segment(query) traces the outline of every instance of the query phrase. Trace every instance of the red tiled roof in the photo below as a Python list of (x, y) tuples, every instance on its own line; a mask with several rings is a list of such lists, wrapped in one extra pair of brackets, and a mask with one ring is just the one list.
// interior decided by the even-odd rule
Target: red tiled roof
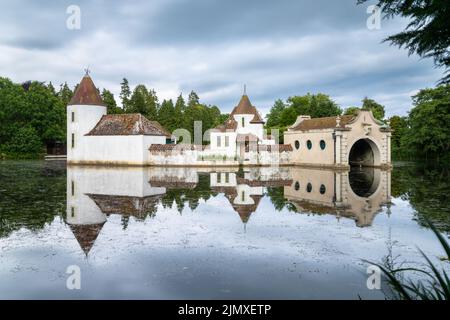
[(96, 204), (104, 214), (108, 215), (115, 214), (119, 214), (123, 216), (133, 216), (139, 219), (144, 219), (148, 216), (153, 216), (156, 212), (156, 206), (163, 196), (159, 194), (145, 197), (121, 196), (96, 194), (87, 194)]
[(149, 120), (140, 114), (112, 114), (108, 115), (104, 115), (97, 124), (87, 135), (100, 136), (123, 135), (138, 135), (161, 136), (171, 137), (171, 134), (161, 126), (158, 122)]
[[(304, 120), (290, 130), (297, 131), (304, 131), (317, 129), (321, 129), (336, 128), (337, 122), (337, 117), (324, 117), (320, 118), (314, 118)], [(339, 128), (343, 128), (356, 117), (353, 115), (344, 115), (340, 117)]]
[(243, 95), (240, 101), (236, 107), (232, 111), (228, 119), (221, 125), (212, 130), (224, 132), (227, 131), (235, 131), (237, 127), (237, 123), (234, 118), (234, 115), (239, 114), (249, 114), (254, 116), (250, 123), (264, 123), (263, 119), (255, 107), (251, 103), (247, 95)]
[(104, 224), (104, 221), (103, 223), (87, 225), (79, 225), (71, 224), (69, 225), (71, 230), (79, 244), (81, 248), (86, 255), (87, 256), (94, 244)]
[(254, 115), (254, 118), (249, 122), (254, 123), (264, 123), (264, 122), (257, 110), (251, 103), (248, 96), (247, 95), (243, 95), (240, 101), (236, 107), (232, 110), (231, 116), (235, 115), (236, 114), (249, 114)]
[(235, 119), (230, 116), (223, 124), (211, 130), (212, 131), (218, 131), (223, 132), (232, 131), (234, 132), (237, 128), (237, 123)]
[(82, 79), (68, 105), (88, 105), (105, 106), (99, 93), (92, 80), (89, 75), (85, 75)]

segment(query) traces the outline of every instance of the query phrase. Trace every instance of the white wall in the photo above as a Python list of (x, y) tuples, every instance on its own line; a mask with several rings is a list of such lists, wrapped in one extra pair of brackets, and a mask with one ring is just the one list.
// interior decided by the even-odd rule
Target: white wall
[[(210, 146), (211, 150), (213, 150), (218, 154), (230, 156), (235, 156), (236, 154), (236, 133), (234, 132), (211, 132), (211, 139)], [(229, 138), (229, 146), (225, 148), (225, 137), (228, 136)], [(220, 136), (221, 138), (221, 144), (219, 147), (217, 144), (217, 137)]]
[[(84, 105), (69, 105), (67, 108), (67, 158), (68, 162), (81, 160), (85, 153), (86, 143), (85, 138), (85, 134), (89, 133), (97, 124), (103, 115), (106, 115), (107, 111), (106, 107), (102, 106)], [(75, 136), (75, 147), (72, 149), (72, 132)], [(72, 122), (72, 112), (74, 112), (75, 117), (74, 122)]]
[(76, 159), (71, 158), (70, 163), (99, 164), (132, 165), (142, 165), (147, 164), (150, 162), (148, 150), (151, 144), (165, 144), (167, 138), (163, 136), (153, 136), (131, 135), (129, 136), (85, 136), (83, 139), (83, 145), (78, 147), (82, 150), (77, 155)]

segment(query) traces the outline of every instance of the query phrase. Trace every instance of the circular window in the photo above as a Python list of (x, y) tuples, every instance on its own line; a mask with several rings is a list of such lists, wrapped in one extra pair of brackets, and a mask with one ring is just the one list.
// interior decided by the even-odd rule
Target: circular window
[(298, 150), (300, 147), (300, 143), (297, 139), (295, 142), (295, 148)]
[(313, 184), (309, 183), (307, 185), (307, 191), (309, 194), (312, 190), (312, 185)]
[(296, 191), (298, 191), (300, 189), (300, 185), (298, 181), (294, 184), (296, 185), (294, 186)]
[(326, 190), (326, 187), (322, 184), (321, 184), (320, 188), (319, 192), (320, 190), (320, 194), (323, 194), (321, 195), (325, 194)]
[(326, 145), (325, 141), (323, 140), (321, 140), (320, 143), (320, 147), (323, 151), (325, 149)]
[(307, 143), (307, 148), (310, 149), (312, 148), (312, 144), (311, 140), (308, 140)]

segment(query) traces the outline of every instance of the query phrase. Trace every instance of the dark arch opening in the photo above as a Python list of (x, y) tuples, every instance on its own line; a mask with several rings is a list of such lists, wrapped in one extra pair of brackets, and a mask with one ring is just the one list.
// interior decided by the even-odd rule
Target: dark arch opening
[(355, 142), (352, 147), (349, 154), (349, 164), (352, 166), (374, 166), (375, 160), (374, 150), (373, 150), (371, 145), (366, 139), (362, 139)]
[(376, 174), (380, 172), (374, 168), (367, 167), (365, 168), (351, 167), (349, 174), (349, 183), (352, 190), (357, 196), (364, 197), (370, 197), (378, 189), (379, 181), (379, 175)]

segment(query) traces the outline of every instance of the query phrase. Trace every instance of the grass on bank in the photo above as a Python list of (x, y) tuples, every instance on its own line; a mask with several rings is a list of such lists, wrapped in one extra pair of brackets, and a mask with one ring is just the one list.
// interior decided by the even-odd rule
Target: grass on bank
[[(386, 279), (394, 294), (396, 299), (405, 300), (449, 300), (450, 296), (450, 280), (446, 271), (432, 262), (426, 254), (422, 250), (418, 249), (428, 265), (426, 270), (415, 268), (395, 268), (385, 264), (370, 263), (379, 267)], [(444, 263), (450, 262), (450, 246), (448, 242), (430, 221), (426, 219), (426, 222), (437, 238), (444, 251), (446, 256), (442, 259)], [(423, 280), (406, 280), (405, 275), (409, 272), (416, 272), (426, 276)]]

